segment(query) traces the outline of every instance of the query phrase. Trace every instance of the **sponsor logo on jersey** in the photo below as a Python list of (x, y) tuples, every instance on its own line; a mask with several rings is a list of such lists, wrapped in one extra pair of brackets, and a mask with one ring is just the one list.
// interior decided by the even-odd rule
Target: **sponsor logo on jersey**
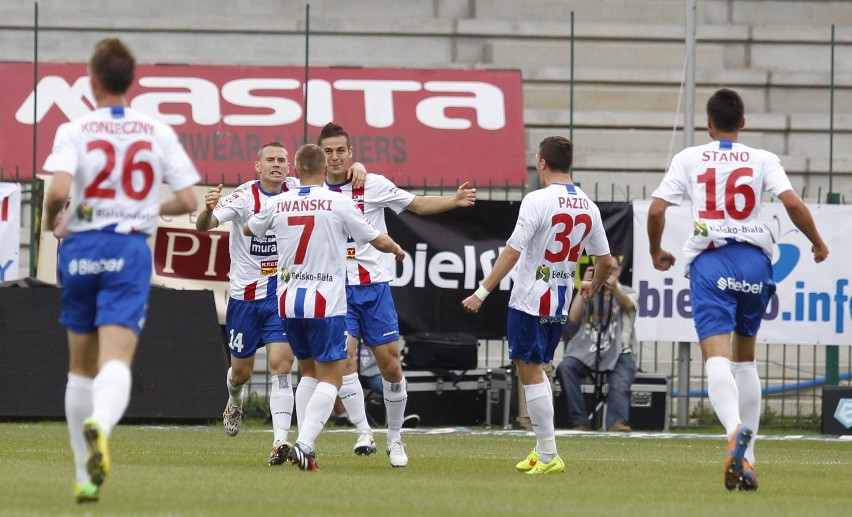
[(536, 271), (536, 280), (542, 280), (546, 283), (549, 283), (551, 276), (551, 270), (549, 266), (539, 265)]
[(754, 284), (748, 282), (744, 280), (736, 280), (730, 277), (725, 278), (721, 277), (716, 281), (717, 288), (723, 291), (727, 290), (755, 294), (760, 294), (763, 290), (764, 284), (761, 282)]
[(102, 272), (118, 272), (122, 270), (125, 262), (124, 258), (112, 258), (108, 259), (102, 258), (97, 260), (87, 259), (72, 259), (68, 265), (68, 273), (71, 275), (90, 275), (99, 274)]
[(84, 220), (88, 222), (92, 222), (94, 210), (92, 206), (85, 203), (82, 203), (76, 206), (76, 214), (78, 219)]
[(260, 274), (263, 276), (271, 276), (275, 274), (277, 270), (277, 259), (275, 260), (264, 260), (260, 261)]
[(291, 277), (291, 274), (288, 268), (284, 267), (282, 267), (280, 273), (279, 278), (281, 282), (285, 284), (289, 282)]
[(249, 249), (250, 254), (254, 256), (271, 256), (277, 254), (276, 238), (272, 235), (266, 235), (261, 238), (254, 236), (252, 237)]
[(704, 237), (708, 237), (708, 231), (707, 224), (702, 221), (693, 221), (693, 235), (696, 236), (700, 235)]

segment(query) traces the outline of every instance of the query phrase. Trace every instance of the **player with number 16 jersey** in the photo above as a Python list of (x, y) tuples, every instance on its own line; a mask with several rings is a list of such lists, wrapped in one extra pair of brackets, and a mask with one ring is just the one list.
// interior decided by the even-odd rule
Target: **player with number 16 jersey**
[(679, 205), (684, 195), (688, 195), (692, 201), (693, 233), (683, 246), (687, 275), (690, 263), (703, 251), (720, 247), (732, 242), (749, 243), (759, 248), (772, 260), (772, 238), (768, 229), (761, 219), (761, 192), (766, 191), (776, 197), (792, 188), (778, 156), (768, 151), (749, 147), (739, 142), (727, 140), (715, 140), (705, 144), (684, 149), (674, 157), (663, 181), (651, 196), (662, 199), (671, 204)]

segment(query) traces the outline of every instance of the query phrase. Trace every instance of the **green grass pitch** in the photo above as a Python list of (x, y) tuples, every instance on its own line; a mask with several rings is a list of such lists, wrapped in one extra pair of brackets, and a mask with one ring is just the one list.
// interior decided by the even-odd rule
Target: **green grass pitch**
[(403, 434), (410, 460), (407, 468), (391, 468), (384, 453), (385, 437), (377, 432), (378, 455), (360, 458), (352, 453), (355, 432), (326, 429), (317, 442), (320, 473), (302, 472), (290, 464), (277, 467), (266, 466), (272, 433), (261, 423), (248, 423), (237, 437), (228, 438), (220, 425), (163, 427), (120, 425), (110, 440), (112, 470), (105, 483), (98, 503), (79, 506), (72, 499), (73, 467), (65, 423), (0, 423), (0, 515), (231, 515), (426, 516), (564, 515), (603, 516), (786, 516), (848, 515), (851, 506), (852, 441), (811, 439), (783, 440), (774, 437), (757, 442), (760, 488), (756, 493), (728, 492), (721, 484), (725, 442), (720, 435), (705, 437), (649, 433), (643, 437), (602, 434), (571, 434), (557, 437), (557, 445), (568, 469), (562, 475), (526, 476), (513, 468), (534, 446), (534, 436), (520, 431), (431, 434), (422, 429)]

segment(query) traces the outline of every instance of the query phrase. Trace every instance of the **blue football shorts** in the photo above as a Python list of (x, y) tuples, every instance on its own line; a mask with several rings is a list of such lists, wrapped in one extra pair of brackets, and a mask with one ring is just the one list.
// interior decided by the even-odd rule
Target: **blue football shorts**
[(757, 334), (768, 303), (775, 292), (776, 286), (773, 280), (770, 260), (761, 249), (746, 243), (732, 243), (715, 249), (702, 252), (690, 265), (690, 296), (695, 327), (700, 341), (714, 335), (735, 332), (743, 336), (751, 337)]
[(91, 231), (71, 235), (61, 240), (58, 256), (58, 277), (61, 288), (62, 310), (59, 321), (65, 328), (78, 333), (90, 333), (105, 325), (118, 325), (128, 327), (138, 335), (144, 326), (151, 278), (152, 258), (145, 234), (124, 234), (96, 231)]
[(507, 335), (510, 360), (518, 359), (528, 363), (548, 364), (553, 360), (554, 353), (560, 341), (566, 318), (562, 317), (548, 317), (534, 316), (510, 307), (508, 310)]
[(347, 286), (346, 290), (347, 294), (346, 330), (349, 335), (362, 338), (365, 344), (372, 347), (395, 341), (400, 339), (398, 319), (389, 283), (377, 283), (357, 286)]
[(230, 355), (239, 358), (253, 357), (259, 348), (270, 343), (280, 343), (287, 342), (283, 324), (278, 312), (277, 298), (274, 294), (265, 299), (248, 301), (229, 298), (225, 323)]
[(331, 362), (345, 359), (347, 355), (345, 324), (345, 315), (322, 318), (287, 318), (283, 320), (291, 348), (296, 358), (300, 360), (311, 359), (321, 362)]

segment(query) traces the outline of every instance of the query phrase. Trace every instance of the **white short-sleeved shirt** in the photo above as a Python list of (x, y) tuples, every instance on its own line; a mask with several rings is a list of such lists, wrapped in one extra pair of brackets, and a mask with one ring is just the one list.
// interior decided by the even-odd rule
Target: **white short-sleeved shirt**
[(772, 260), (772, 238), (768, 229), (761, 219), (761, 196), (764, 191), (776, 196), (793, 189), (778, 156), (765, 150), (752, 148), (737, 142), (720, 140), (684, 149), (675, 156), (660, 186), (651, 195), (675, 205), (680, 204), (684, 195), (688, 196), (692, 201), (693, 231), (683, 248), (687, 268), (701, 252), (733, 242), (749, 243), (761, 249)]
[[(228, 221), (232, 222), (229, 237), (230, 264), (229, 277), (229, 294), (231, 298), (248, 301), (265, 299), (276, 295), (278, 255), (274, 233), (268, 232), (263, 237), (245, 236), (242, 232), (243, 226), (251, 217), (260, 212), (267, 201), (280, 193), (266, 192), (261, 188), (259, 180), (253, 180), (238, 186), (231, 194), (221, 197), (213, 211), (213, 215), (220, 224)], [(298, 181), (288, 176), (282, 186), (282, 191), (287, 191), (298, 185)]]
[[(384, 176), (368, 173), (363, 188), (353, 190), (351, 182), (335, 185), (326, 182), (326, 187), (330, 190), (341, 193), (351, 198), (369, 223), (382, 232), (387, 232), (384, 209), (389, 208), (398, 214), (402, 212), (415, 198), (414, 194), (399, 188)], [(394, 261), (390, 254), (380, 252), (368, 244), (359, 245), (351, 240), (342, 248), (346, 252), (348, 285), (362, 285), (392, 281), (394, 277)]]
[(567, 315), (573, 292), (576, 264), (585, 249), (588, 254), (597, 256), (610, 254), (610, 250), (599, 209), (580, 188), (572, 184), (552, 184), (547, 187), (528, 193), (522, 201), (516, 226), (506, 244), (521, 252), (516, 268), (509, 306), (531, 315), (545, 317), (562, 317)]
[(289, 318), (319, 318), (345, 315), (347, 308), (345, 288), (346, 258), (341, 252), (350, 235), (358, 246), (366, 244), (380, 235), (379, 231), (367, 222), (350, 197), (326, 189), (321, 186), (303, 186), (272, 198), (258, 215), (248, 220), (248, 226), (253, 233), (262, 235), (271, 229), (276, 237), (278, 253), (278, 285), (279, 315)]
[(96, 230), (120, 233), (142, 233), (151, 234), (155, 231), (160, 210), (160, 186), (164, 181), (175, 192), (200, 182), (199, 175), (171, 127), (127, 107), (100, 107), (77, 120), (62, 124), (57, 130), (52, 150), (43, 167), (46, 172), (67, 172), (73, 176), (70, 196), (72, 215), (68, 220), (67, 230), (72, 233)]

